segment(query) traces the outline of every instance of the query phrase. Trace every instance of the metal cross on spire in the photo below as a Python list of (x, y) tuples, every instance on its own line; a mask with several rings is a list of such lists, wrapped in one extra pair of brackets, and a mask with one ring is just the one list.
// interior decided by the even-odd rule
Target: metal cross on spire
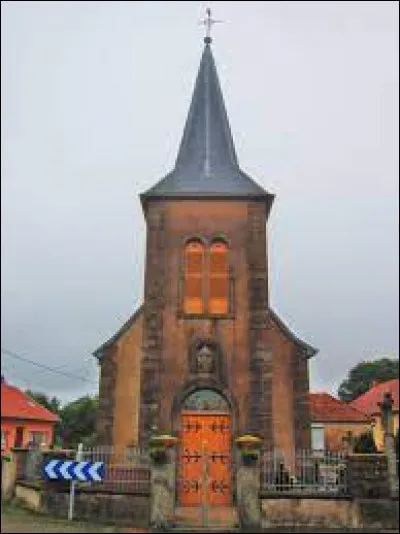
[(200, 23), (206, 26), (206, 35), (204, 39), (205, 44), (209, 44), (213, 41), (212, 40), (210, 35), (212, 26), (216, 23), (220, 23), (225, 21), (214, 19), (212, 18), (211, 13), (211, 9), (207, 7), (206, 12), (206, 17)]

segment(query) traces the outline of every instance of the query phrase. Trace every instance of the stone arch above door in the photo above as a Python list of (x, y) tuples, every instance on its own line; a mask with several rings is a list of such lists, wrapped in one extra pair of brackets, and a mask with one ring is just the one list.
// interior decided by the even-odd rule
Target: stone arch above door
[(222, 387), (216, 380), (211, 377), (206, 378), (198, 377), (189, 381), (177, 392), (173, 400), (171, 418), (171, 427), (174, 432), (179, 432), (180, 428), (180, 416), (182, 412), (185, 400), (191, 397), (191, 395), (201, 390), (212, 390), (223, 398), (226, 402), (231, 417), (232, 427), (232, 432), (235, 433), (237, 428), (237, 421), (238, 409), (236, 399), (226, 387)]

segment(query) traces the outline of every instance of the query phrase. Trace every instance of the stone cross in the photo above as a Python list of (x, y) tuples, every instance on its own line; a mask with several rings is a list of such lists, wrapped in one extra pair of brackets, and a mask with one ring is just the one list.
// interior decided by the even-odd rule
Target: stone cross
[(212, 18), (211, 15), (211, 9), (207, 8), (206, 11), (206, 16), (201, 22), (202, 24), (206, 26), (206, 36), (204, 40), (205, 43), (207, 44), (211, 43), (212, 40), (210, 35), (213, 24), (224, 22), (221, 20), (217, 20)]
[(393, 435), (393, 404), (394, 402), (392, 397), (391, 392), (385, 392), (384, 394), (383, 401), (378, 403), (381, 410), (381, 414), (382, 426), (384, 431), (385, 439), (387, 435), (388, 436)]

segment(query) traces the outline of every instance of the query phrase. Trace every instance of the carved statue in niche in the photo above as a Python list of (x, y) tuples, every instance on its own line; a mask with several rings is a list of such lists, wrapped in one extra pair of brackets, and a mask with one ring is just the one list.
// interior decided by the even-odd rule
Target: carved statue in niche
[(209, 374), (213, 372), (215, 367), (215, 356), (213, 348), (207, 344), (203, 344), (198, 348), (196, 356), (196, 369), (198, 373), (204, 373)]
[(223, 356), (217, 342), (209, 338), (198, 338), (191, 341), (188, 357), (189, 359), (189, 371), (192, 379), (201, 379), (210, 380), (216, 383), (224, 383), (223, 364)]

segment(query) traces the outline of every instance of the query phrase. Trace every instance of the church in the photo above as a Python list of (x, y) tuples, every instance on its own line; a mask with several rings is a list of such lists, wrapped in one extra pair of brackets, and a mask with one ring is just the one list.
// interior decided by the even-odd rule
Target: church
[(184, 130), (173, 170), (140, 196), (146, 227), (144, 302), (115, 334), (94, 352), (100, 367), (98, 435), (102, 443), (117, 446), (144, 445), (153, 433), (171, 433), (178, 436), (178, 462), (183, 460), (183, 452), (193, 450), (193, 444), (209, 448), (223, 447), (225, 453), (230, 456), (234, 437), (249, 432), (262, 438), (264, 448), (277, 448), (290, 455), (296, 450), (310, 447), (309, 380), (308, 362), (318, 351), (294, 334), (270, 306), (269, 297), (267, 229), (274, 196), (246, 174), (239, 165), (213, 55), (211, 38), (207, 34)]

